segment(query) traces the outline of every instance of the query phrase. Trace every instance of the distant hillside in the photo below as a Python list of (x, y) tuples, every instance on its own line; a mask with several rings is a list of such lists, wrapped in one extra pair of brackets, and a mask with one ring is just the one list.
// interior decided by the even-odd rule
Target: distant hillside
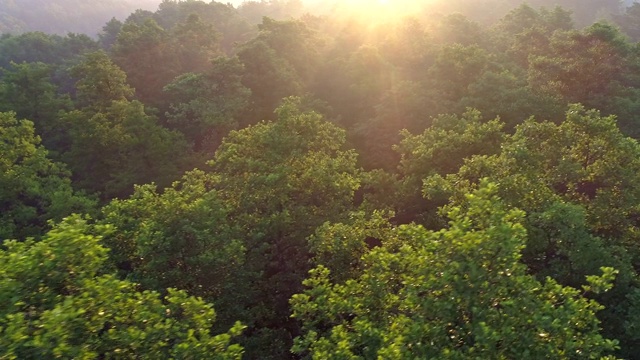
[(97, 1), (75, 0), (0, 0), (0, 33), (19, 33), (29, 31), (41, 31), (49, 33), (64, 34), (70, 32), (94, 35), (100, 30), (105, 23), (113, 17), (124, 19), (132, 12), (137, 9), (155, 10), (162, 0), (103, 0)]

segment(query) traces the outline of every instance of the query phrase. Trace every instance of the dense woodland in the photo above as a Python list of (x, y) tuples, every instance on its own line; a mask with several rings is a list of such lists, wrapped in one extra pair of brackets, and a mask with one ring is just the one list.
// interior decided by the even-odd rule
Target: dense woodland
[(155, 11), (137, 10), (122, 21), (112, 18), (98, 35), (17, 32), (0, 36), (0, 359), (110, 358), (178, 359), (553, 359), (640, 358), (640, 94), (640, 4), (601, 0), (561, 1), (499, 1), (393, 2), (304, 4), (299, 1), (247, 2), (239, 6), (214, 2), (164, 0)]

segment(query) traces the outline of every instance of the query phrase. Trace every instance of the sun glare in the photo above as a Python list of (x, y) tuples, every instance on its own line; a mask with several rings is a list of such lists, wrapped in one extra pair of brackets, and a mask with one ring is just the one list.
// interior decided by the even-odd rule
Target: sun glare
[(396, 0), (349, 0), (342, 2), (342, 9), (349, 13), (365, 18), (370, 21), (376, 22), (393, 20), (405, 16), (409, 15), (418, 8), (418, 4), (423, 4), (430, 1), (424, 1)]

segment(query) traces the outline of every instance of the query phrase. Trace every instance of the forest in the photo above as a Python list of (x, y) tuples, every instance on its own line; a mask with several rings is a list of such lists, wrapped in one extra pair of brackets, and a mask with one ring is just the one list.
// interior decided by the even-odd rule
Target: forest
[(164, 0), (153, 10), (136, 9), (123, 19), (107, 17), (98, 34), (0, 29), (0, 126), (0, 359), (640, 359), (640, 36), (640, 3), (610, 0), (454, 0), (248, 1), (238, 5), (219, 2)]

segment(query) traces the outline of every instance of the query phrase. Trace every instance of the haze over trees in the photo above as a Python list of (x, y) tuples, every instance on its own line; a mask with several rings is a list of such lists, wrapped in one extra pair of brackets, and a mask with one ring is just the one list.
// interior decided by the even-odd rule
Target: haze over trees
[(88, 17), (89, 3), (69, 3), (88, 25), (100, 21), (99, 32), (69, 33), (55, 26), (69, 20), (53, 10), (56, 2), (43, 4), (31, 15), (46, 18), (51, 28), (30, 28), (19, 15), (38, 4), (10, 2), (0, 15), (0, 91), (0, 359), (74, 358), (355, 359), (405, 359), (409, 358), (638, 359), (640, 352), (640, 81), (640, 4), (616, 1), (448, 1), (358, 0), (337, 2), (251, 1), (235, 5), (217, 2), (163, 0), (157, 7), (135, 10), (123, 2), (102, 2)]
[(124, 18), (137, 9), (154, 10), (161, 0), (103, 0), (96, 2), (92, 2), (77, 0), (56, 0), (52, 1), (32, 0), (1, 0), (0, 5), (0, 33), (18, 33), (34, 31), (63, 35), (69, 32), (89, 34), (93, 36), (102, 25), (111, 18)]

